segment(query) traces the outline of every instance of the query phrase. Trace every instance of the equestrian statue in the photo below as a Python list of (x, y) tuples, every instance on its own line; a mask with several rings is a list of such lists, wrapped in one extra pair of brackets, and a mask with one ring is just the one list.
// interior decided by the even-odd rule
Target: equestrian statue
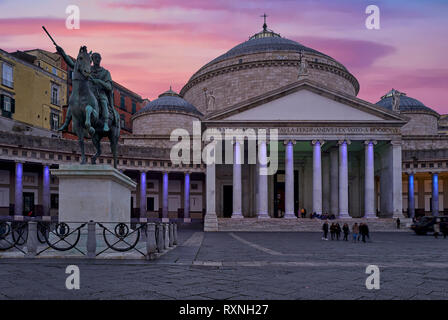
[(81, 164), (85, 164), (86, 160), (84, 146), (84, 138), (91, 137), (96, 153), (91, 160), (91, 164), (96, 164), (96, 160), (101, 154), (101, 140), (104, 136), (109, 138), (111, 151), (114, 159), (114, 167), (117, 168), (117, 150), (120, 131), (120, 119), (118, 114), (114, 107), (113, 90), (113, 86), (111, 76), (108, 70), (100, 66), (101, 58), (101, 54), (88, 52), (86, 46), (81, 46), (75, 61), (65, 53), (64, 49), (57, 45), (44, 27), (43, 28), (55, 46), (57, 51), (62, 57), (69, 67), (73, 70), (72, 81), (72, 91), (68, 103), (68, 108), (65, 121), (58, 131), (63, 131), (67, 129), (71, 121), (73, 121), (73, 130), (77, 136), (81, 151)]

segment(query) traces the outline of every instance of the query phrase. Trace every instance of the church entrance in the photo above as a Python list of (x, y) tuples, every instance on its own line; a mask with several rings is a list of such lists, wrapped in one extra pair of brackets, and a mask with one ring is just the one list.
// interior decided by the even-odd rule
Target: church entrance
[(226, 218), (231, 218), (233, 209), (233, 186), (231, 185), (224, 185), (223, 188), (223, 217)]
[[(283, 217), (285, 212), (285, 170), (278, 170), (274, 177), (274, 217), (279, 218)], [(297, 216), (298, 208), (298, 171), (294, 170), (294, 212)]]

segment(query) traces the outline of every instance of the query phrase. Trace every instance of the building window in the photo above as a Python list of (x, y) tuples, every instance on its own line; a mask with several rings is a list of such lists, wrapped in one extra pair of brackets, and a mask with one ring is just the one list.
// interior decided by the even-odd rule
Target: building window
[(4, 63), (3, 62), (2, 73), (2, 84), (8, 87), (13, 88), (13, 68), (11, 65)]
[(120, 108), (124, 110), (126, 110), (125, 103), (125, 97), (122, 95), (120, 98)]
[(136, 104), (134, 100), (132, 103), (132, 114), (135, 114), (136, 112)]
[(52, 83), (51, 86), (51, 104), (60, 106), (59, 105), (59, 92), (60, 88), (59, 85)]
[(50, 126), (51, 130), (57, 130), (59, 127), (59, 121), (60, 117), (59, 116), (59, 112), (55, 110), (52, 109), (51, 111), (50, 118)]
[(57, 71), (56, 67), (53, 66), (52, 69), (52, 73), (57, 76)]
[(13, 113), (15, 112), (15, 100), (8, 96), (4, 95), (0, 95), (0, 107), (2, 116), (6, 117), (11, 118)]
[(122, 114), (120, 114), (120, 122), (121, 128), (125, 129), (123, 128), (125, 128), (125, 123), (126, 125), (125, 120), (125, 116)]

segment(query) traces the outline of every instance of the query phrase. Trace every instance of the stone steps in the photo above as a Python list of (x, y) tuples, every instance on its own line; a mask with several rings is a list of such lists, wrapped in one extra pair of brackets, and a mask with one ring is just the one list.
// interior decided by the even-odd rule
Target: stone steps
[[(256, 232), (321, 232), (324, 221), (316, 219), (268, 219), (246, 218), (240, 219), (222, 218), (218, 218), (218, 231), (227, 232), (233, 231)], [(351, 230), (354, 223), (367, 223), (370, 232), (410, 232), (409, 228), (411, 221), (410, 219), (400, 218), (401, 222), (401, 229), (396, 229), (396, 220), (391, 218), (366, 219), (360, 218), (354, 218), (352, 219), (342, 219), (328, 220), (329, 225), (334, 222), (339, 223), (342, 227), (344, 223), (348, 224)]]

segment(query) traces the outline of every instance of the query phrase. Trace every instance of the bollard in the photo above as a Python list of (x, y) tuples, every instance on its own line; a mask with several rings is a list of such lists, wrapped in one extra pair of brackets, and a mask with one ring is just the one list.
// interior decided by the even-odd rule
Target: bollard
[(87, 257), (90, 258), (95, 258), (96, 256), (96, 245), (97, 247), (96, 240), (96, 230), (95, 232), (96, 223), (92, 220), (88, 222), (88, 226), (87, 243)]
[(167, 223), (163, 223), (164, 233), (164, 249), (168, 249), (169, 247), (169, 227)]
[(169, 223), (169, 247), (173, 247), (174, 243), (174, 225), (173, 223)]
[(26, 245), (27, 249), (27, 253), (26, 256), (29, 257), (35, 257), (37, 253), (38, 240), (37, 235), (37, 222), (35, 221), (29, 221), (28, 224), (28, 233)]
[(178, 244), (177, 232), (178, 226), (176, 222), (173, 227), (174, 228), (173, 237), (173, 244), (176, 245)]
[(147, 251), (147, 256), (146, 256), (148, 260), (151, 259), (151, 260), (155, 258), (155, 254), (157, 250), (156, 239), (155, 224), (153, 223), (147, 223), (146, 227), (147, 229), (146, 247)]
[(157, 249), (159, 253), (163, 252), (163, 246), (164, 242), (163, 238), (164, 236), (163, 231), (163, 227), (160, 223), (156, 225), (157, 229)]

